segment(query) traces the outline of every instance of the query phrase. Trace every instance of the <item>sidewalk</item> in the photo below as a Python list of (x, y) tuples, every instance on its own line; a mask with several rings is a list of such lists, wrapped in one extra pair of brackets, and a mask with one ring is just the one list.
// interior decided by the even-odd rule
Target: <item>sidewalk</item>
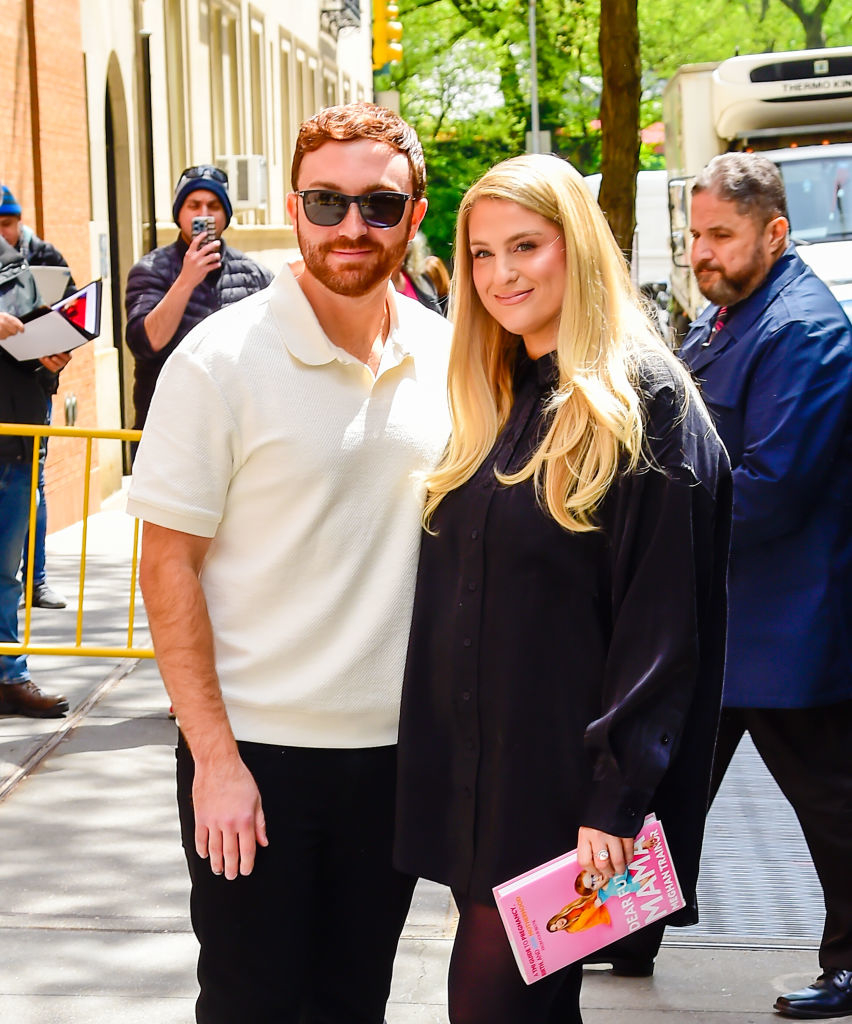
[[(71, 731), (61, 722), (0, 717), (0, 791), (6, 779), (13, 787), (0, 805), (3, 851), (0, 868), (0, 1021), (16, 1024), (192, 1024), (196, 947), (188, 922), (188, 886), (174, 807), (173, 776), (175, 725), (167, 717), (168, 704), (153, 661), (124, 666), (91, 659), (38, 658), (32, 666), (36, 680), (48, 690), (64, 690), (72, 704)], [(736, 948), (738, 937), (690, 937), (690, 930), (672, 930), (661, 952), (653, 979), (616, 979), (606, 971), (587, 970), (582, 999), (586, 1024), (666, 1024), (753, 1024), (780, 1019), (771, 1009), (776, 994), (806, 985), (818, 973), (814, 948)], [(455, 917), (447, 889), (421, 882), (403, 935), (387, 1017), (388, 1024), (446, 1024), (446, 973)], [(90, 520), (90, 544), (110, 580), (119, 578), (126, 524), (113, 513), (102, 513)], [(74, 532), (65, 531), (48, 542), (51, 583), (72, 595)], [(36, 638), (73, 629), (71, 609), (55, 612), (33, 611)], [(116, 603), (99, 594), (86, 622), (118, 630)], [(746, 875), (756, 851), (743, 848), (730, 873)], [(20, 766), (31, 762), (33, 772), (15, 784)], [(39, 754), (58, 738), (44, 758)]]

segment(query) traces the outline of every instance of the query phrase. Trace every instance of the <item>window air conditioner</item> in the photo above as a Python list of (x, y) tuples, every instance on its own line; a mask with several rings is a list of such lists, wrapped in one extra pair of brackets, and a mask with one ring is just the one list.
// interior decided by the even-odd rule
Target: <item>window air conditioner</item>
[(241, 155), (224, 155), (216, 158), (216, 164), (227, 172), (229, 180), (229, 194), (235, 211), (252, 209), (265, 208), (267, 204), (268, 192), (267, 164), (265, 156), (258, 154), (243, 154)]

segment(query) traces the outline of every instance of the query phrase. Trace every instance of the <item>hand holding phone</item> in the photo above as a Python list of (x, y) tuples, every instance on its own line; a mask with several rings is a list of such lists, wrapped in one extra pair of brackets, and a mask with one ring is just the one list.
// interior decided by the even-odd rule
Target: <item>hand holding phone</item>
[(206, 234), (206, 240), (201, 244), (205, 244), (217, 240), (215, 225), (215, 218), (212, 216), (199, 216), (192, 219), (191, 227), (192, 237), (194, 238), (200, 234)]
[(191, 219), (192, 241), (184, 257), (181, 278), (194, 289), (211, 272), (222, 266), (221, 254), (222, 244), (216, 233), (216, 224), (214, 216), (198, 216)]

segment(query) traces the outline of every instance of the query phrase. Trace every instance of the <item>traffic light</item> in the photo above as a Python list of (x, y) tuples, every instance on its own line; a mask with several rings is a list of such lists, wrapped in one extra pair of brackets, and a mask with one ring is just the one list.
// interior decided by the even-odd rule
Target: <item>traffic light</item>
[(399, 63), (402, 58), (403, 49), (401, 41), (404, 26), (397, 20), (399, 11), (397, 4), (391, 0), (373, 0), (373, 70), (378, 71), (392, 63)]

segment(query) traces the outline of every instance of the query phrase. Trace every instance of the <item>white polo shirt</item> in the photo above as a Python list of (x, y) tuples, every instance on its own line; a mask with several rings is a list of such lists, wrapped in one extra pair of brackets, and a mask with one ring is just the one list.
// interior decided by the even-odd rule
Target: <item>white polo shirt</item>
[(217, 672), (231, 723), (237, 739), (284, 745), (327, 747), (367, 747), (396, 743), (399, 705), (419, 548), (422, 490), (417, 477), (438, 462), (449, 433), (446, 380), (450, 327), (443, 318), (389, 288), (390, 328), (376, 379), (365, 365), (330, 342), (287, 266), (268, 288), (208, 317), (188, 335), (169, 358), (158, 382), (135, 463), (128, 504), (130, 514), (171, 529), (213, 539), (201, 578), (213, 628)]

